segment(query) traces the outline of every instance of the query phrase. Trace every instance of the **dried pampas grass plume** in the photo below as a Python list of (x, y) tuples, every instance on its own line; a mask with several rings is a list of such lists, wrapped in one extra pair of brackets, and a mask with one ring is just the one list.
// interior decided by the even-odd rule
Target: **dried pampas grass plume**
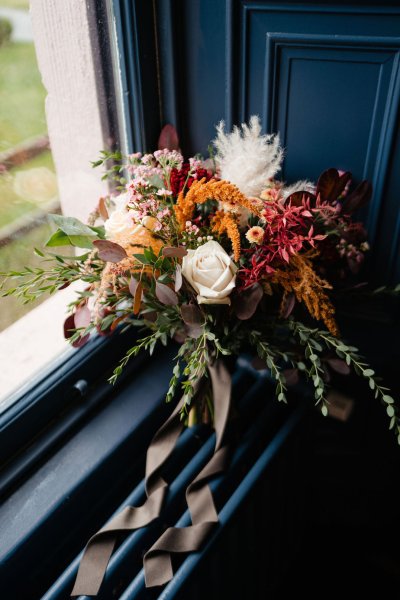
[(252, 116), (248, 125), (243, 123), (239, 129), (236, 125), (231, 133), (225, 133), (225, 124), (222, 120), (217, 127), (217, 136), (213, 143), (217, 151), (216, 159), (219, 164), (221, 178), (235, 184), (245, 196), (259, 196), (270, 178), (273, 178), (280, 169), (283, 158), (283, 150), (280, 145), (279, 134), (261, 135), (261, 124), (258, 116)]

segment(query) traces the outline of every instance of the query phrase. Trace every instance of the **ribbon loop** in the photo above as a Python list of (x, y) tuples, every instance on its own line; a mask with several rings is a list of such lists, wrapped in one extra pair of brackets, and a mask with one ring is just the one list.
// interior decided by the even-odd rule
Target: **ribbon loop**
[[(230, 410), (231, 384), (230, 374), (222, 362), (218, 360), (208, 367), (212, 385), (214, 404), (214, 418), (216, 433), (216, 451), (210, 460), (186, 490), (186, 498), (192, 519), (192, 526), (184, 528), (168, 528), (144, 556), (146, 587), (164, 584), (173, 577), (171, 554), (178, 552), (189, 552), (198, 550), (218, 522), (218, 516), (210, 489), (207, 483), (209, 479), (224, 470), (228, 456), (228, 447), (221, 447)], [(114, 550), (119, 535), (146, 526), (160, 515), (168, 487), (161, 475), (161, 470), (174, 448), (183, 428), (183, 424), (180, 419), (180, 413), (185, 398), (181, 398), (171, 415), (154, 436), (147, 451), (145, 488), (147, 499), (141, 507), (126, 507), (90, 539), (85, 549), (71, 596), (96, 596), (102, 583), (108, 563)], [(195, 387), (195, 398), (201, 391), (203, 381), (199, 380)]]

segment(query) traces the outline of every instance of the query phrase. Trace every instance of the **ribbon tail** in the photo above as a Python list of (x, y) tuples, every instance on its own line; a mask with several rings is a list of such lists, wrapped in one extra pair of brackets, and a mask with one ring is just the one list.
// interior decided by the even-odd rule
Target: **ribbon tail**
[(82, 595), (93, 596), (97, 595), (101, 586), (109, 562), (115, 547), (119, 535), (129, 533), (136, 529), (143, 527), (159, 517), (168, 486), (160, 474), (160, 470), (174, 449), (177, 440), (183, 429), (183, 425), (180, 421), (179, 414), (184, 401), (182, 397), (166, 422), (162, 425), (153, 438), (148, 449), (146, 459), (146, 487), (147, 501), (140, 507), (126, 507), (89, 540), (80, 563), (77, 576), (71, 596), (78, 596)]
[(209, 369), (212, 384), (215, 412), (214, 418), (216, 433), (216, 449), (214, 455), (186, 490), (186, 498), (193, 524), (184, 528), (171, 527), (166, 530), (144, 556), (144, 566), (146, 587), (153, 587), (163, 585), (173, 578), (172, 553), (185, 553), (199, 550), (214, 528), (218, 523), (218, 516), (211, 490), (207, 482), (212, 477), (224, 471), (228, 457), (228, 446), (221, 447), (230, 411), (231, 389), (231, 377), (222, 361), (217, 361)]

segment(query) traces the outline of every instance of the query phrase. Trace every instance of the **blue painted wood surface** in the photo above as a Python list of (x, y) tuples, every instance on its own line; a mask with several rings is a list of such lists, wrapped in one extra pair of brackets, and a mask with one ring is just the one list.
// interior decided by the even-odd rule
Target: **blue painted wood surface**
[[(372, 269), (376, 282), (392, 282), (400, 280), (400, 217), (399, 213), (400, 183), (399, 113), (400, 91), (399, 61), (400, 39), (400, 7), (394, 3), (369, 2), (349, 4), (337, 1), (328, 4), (267, 2), (258, 0), (156, 0), (153, 11), (143, 9), (144, 3), (133, 0), (114, 0), (119, 16), (120, 38), (123, 42), (122, 71), (128, 74), (126, 104), (133, 128), (132, 150), (153, 149), (159, 128), (169, 121), (178, 128), (184, 153), (205, 152), (220, 119), (225, 119), (228, 126), (245, 121), (253, 114), (261, 115), (265, 131), (279, 131), (287, 149), (283, 177), (289, 181), (306, 177), (314, 179), (326, 168), (332, 166), (352, 171), (356, 182), (368, 177), (374, 185), (374, 199), (362, 216), (368, 227), (374, 250)], [(156, 33), (151, 40), (142, 33), (152, 27)], [(140, 61), (140, 70), (132, 68)]]

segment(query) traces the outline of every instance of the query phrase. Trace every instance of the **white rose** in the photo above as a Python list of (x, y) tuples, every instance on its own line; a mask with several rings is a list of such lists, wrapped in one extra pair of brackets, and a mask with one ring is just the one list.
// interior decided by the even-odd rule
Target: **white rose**
[(114, 212), (115, 210), (119, 211), (125, 209), (128, 203), (129, 199), (129, 194), (126, 192), (113, 197), (112, 202), (113, 206), (111, 207), (110, 208), (109, 212)]
[(230, 300), (229, 296), (235, 286), (235, 280), (237, 268), (226, 252), (218, 242), (214, 241), (210, 241), (200, 246), (195, 250), (188, 249), (188, 253), (183, 259), (182, 268), (182, 272), (184, 276), (198, 294), (197, 298), (198, 304), (230, 304)]
[(108, 219), (104, 223), (106, 238), (111, 240), (121, 236), (125, 237), (130, 235), (133, 233), (135, 226), (133, 223), (132, 216), (125, 210), (114, 210)]

